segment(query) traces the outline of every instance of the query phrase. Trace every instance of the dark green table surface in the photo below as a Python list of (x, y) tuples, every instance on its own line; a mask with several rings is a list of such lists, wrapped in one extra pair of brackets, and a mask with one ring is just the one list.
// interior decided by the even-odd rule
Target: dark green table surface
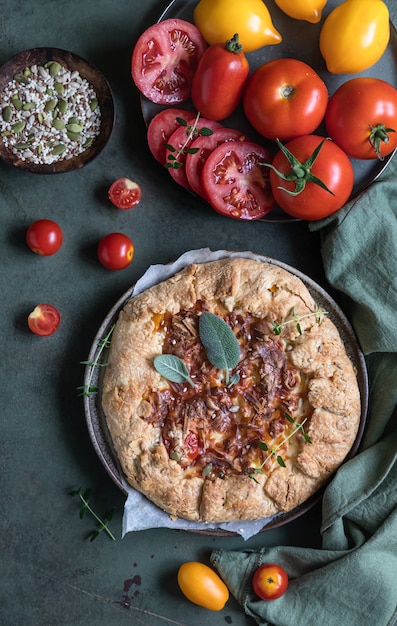
[[(107, 77), (114, 92), (117, 115), (113, 136), (103, 153), (80, 171), (54, 176), (29, 174), (0, 162), (0, 293), (1, 301), (0, 562), (0, 623), (5, 626), (49, 625), (114, 626), (133, 624), (148, 626), (176, 625), (197, 626), (230, 624), (241, 626), (253, 624), (232, 597), (223, 611), (213, 613), (189, 603), (177, 589), (176, 574), (180, 563), (189, 560), (207, 561), (214, 547), (237, 548), (282, 544), (319, 545), (320, 505), (289, 525), (260, 534), (246, 542), (236, 536), (218, 537), (171, 530), (151, 530), (120, 536), (124, 497), (110, 479), (94, 451), (86, 427), (82, 399), (78, 397), (77, 387), (82, 384), (84, 369), (80, 362), (86, 358), (97, 329), (112, 305), (151, 264), (167, 262), (187, 250), (198, 248), (249, 250), (284, 261), (325, 285), (319, 250), (319, 234), (310, 233), (306, 223), (243, 223), (222, 217), (173, 182), (163, 167), (153, 161), (147, 147), (138, 94), (130, 77), (130, 55), (138, 35), (153, 21), (167, 4), (165, 0), (40, 0), (4, 0), (1, 11), (0, 64), (21, 50), (44, 45), (72, 50), (96, 64)], [(135, 245), (135, 258), (130, 268), (116, 273), (104, 269), (96, 259), (96, 244), (103, 235), (116, 230), (129, 234)], [(64, 246), (54, 257), (43, 258), (32, 253), (25, 244), (25, 231), (31, 222), (42, 217), (56, 220), (64, 230)], [(114, 543), (104, 533), (91, 543), (86, 537), (95, 525), (89, 516), (79, 520), (79, 502), (68, 493), (79, 486), (92, 488), (91, 502), (99, 514), (114, 506), (115, 512), (111, 527), (118, 539)], [(144, 195), (138, 209), (127, 213), (111, 208), (106, 192), (112, 180), (125, 175), (140, 183)], [(56, 304), (62, 315), (62, 324), (53, 337), (37, 338), (27, 329), (26, 316), (39, 301)]]

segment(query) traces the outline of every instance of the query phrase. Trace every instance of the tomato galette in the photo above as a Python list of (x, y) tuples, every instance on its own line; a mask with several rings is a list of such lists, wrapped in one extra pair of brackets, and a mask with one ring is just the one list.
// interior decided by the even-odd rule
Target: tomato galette
[(355, 372), (337, 329), (325, 311), (318, 307), (303, 282), (296, 276), (277, 265), (238, 257), (188, 266), (177, 274), (130, 299), (121, 311), (113, 332), (102, 387), (102, 404), (116, 452), (128, 482), (171, 516), (202, 522), (222, 522), (259, 519), (289, 511), (305, 501), (324, 484), (343, 461), (354, 443), (360, 422), (360, 394)]

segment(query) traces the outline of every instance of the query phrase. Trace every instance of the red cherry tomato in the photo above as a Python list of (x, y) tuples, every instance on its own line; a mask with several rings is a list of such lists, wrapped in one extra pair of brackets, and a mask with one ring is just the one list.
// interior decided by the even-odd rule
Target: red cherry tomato
[(191, 94), (191, 82), (199, 61), (207, 46), (206, 42), (200, 32), (194, 24), (180, 19), (166, 19), (149, 27), (139, 38), (133, 50), (131, 65), (132, 77), (139, 90), (150, 100), (158, 104), (176, 104), (188, 100)]
[(120, 270), (126, 268), (132, 261), (134, 254), (134, 246), (130, 238), (122, 233), (116, 232), (106, 235), (99, 243), (97, 253), (99, 261), (107, 268), (113, 270)]
[(130, 209), (138, 205), (141, 199), (141, 189), (139, 185), (127, 178), (119, 178), (113, 182), (108, 191), (108, 196), (113, 205), (122, 210)]
[(272, 563), (264, 564), (257, 569), (254, 573), (252, 581), (253, 589), (257, 596), (264, 600), (274, 600), (281, 597), (287, 589), (288, 585), (288, 576), (286, 571), (279, 565)]
[(40, 219), (31, 224), (28, 229), (26, 235), (26, 240), (30, 249), (37, 254), (44, 256), (50, 256), (56, 253), (61, 248), (63, 241), (63, 233), (61, 227), (54, 221), (47, 219)]
[(48, 336), (53, 334), (57, 329), (60, 323), (60, 315), (58, 310), (52, 304), (38, 304), (28, 316), (28, 325), (30, 330), (35, 334), (41, 336)]
[(261, 218), (273, 208), (274, 202), (269, 180), (269, 173), (266, 168), (261, 166), (257, 162), (268, 162), (271, 157), (267, 149), (252, 142), (233, 141), (220, 144), (209, 156), (203, 166), (201, 178), (205, 194), (214, 210), (221, 214), (235, 219), (248, 220), (256, 220)]
[[(289, 194), (285, 189), (292, 191), (297, 190), (294, 182), (285, 180), (274, 171), (270, 170), (270, 182), (275, 201), (288, 214), (304, 220), (317, 220), (330, 215), (342, 207), (349, 198), (353, 189), (354, 179), (354, 172), (353, 167), (347, 155), (331, 140), (326, 139), (323, 144), (318, 155), (310, 169), (311, 173), (323, 182), (332, 193), (324, 189), (316, 183), (308, 181), (302, 192), (295, 196)], [(284, 145), (297, 158), (300, 163), (304, 163), (308, 160), (324, 138), (316, 135), (308, 135), (295, 138)], [(274, 158), (272, 165), (283, 175), (292, 173), (292, 167), (280, 149)]]
[(196, 109), (203, 116), (212, 120), (222, 120), (230, 116), (237, 107), (242, 97), (249, 71), (249, 65), (236, 33), (233, 38), (224, 43), (214, 44), (208, 47), (202, 56), (192, 82), (192, 100)]
[(380, 79), (367, 77), (360, 77), (349, 80), (341, 85), (331, 97), (326, 111), (325, 122), (328, 134), (350, 157), (360, 159), (382, 159), (393, 151), (397, 146), (397, 90), (389, 83)]
[(192, 117), (192, 111), (187, 111), (183, 109), (175, 108), (167, 108), (156, 114), (150, 121), (147, 132), (147, 138), (149, 149), (156, 160), (163, 165), (166, 163), (166, 145), (171, 135), (180, 125), (178, 119), (182, 119), (188, 122)]
[(328, 91), (326, 85), (314, 70), (307, 64), (297, 59), (281, 58), (266, 63), (255, 70), (248, 81), (245, 91), (243, 103), (246, 116), (255, 129), (265, 137), (272, 140), (277, 138), (284, 141), (300, 135), (305, 135), (313, 133), (321, 123), (324, 117), (328, 101)]
[(198, 456), (199, 452), (199, 441), (197, 433), (193, 432), (194, 431), (189, 431), (184, 440), (184, 445), (187, 450), (187, 454), (190, 459), (193, 460)]

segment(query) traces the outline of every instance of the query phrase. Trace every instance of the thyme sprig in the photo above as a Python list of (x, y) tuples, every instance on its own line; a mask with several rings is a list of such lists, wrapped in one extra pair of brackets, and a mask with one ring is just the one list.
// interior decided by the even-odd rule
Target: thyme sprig
[(304, 430), (304, 426), (307, 421), (306, 417), (301, 423), (294, 420), (291, 414), (285, 413), (285, 418), (295, 426), (289, 435), (285, 436), (280, 443), (270, 449), (265, 442), (261, 441), (257, 444), (259, 448), (268, 453), (259, 467), (255, 468), (250, 468), (246, 470), (247, 475), (256, 482), (258, 482), (255, 478), (255, 474), (264, 473), (263, 469), (267, 462), (273, 457), (275, 458), (278, 464), (282, 467), (286, 467), (285, 461), (279, 452), (286, 443), (299, 432), (301, 432), (307, 444), (311, 444), (312, 442), (309, 436)]
[(92, 531), (89, 536), (91, 542), (95, 540), (102, 531), (105, 531), (112, 540), (116, 542), (116, 538), (108, 526), (112, 518), (114, 510), (109, 511), (103, 520), (98, 516), (89, 504), (89, 499), (91, 495), (91, 490), (87, 488), (84, 492), (80, 486), (80, 488), (69, 493), (72, 496), (78, 496), (83, 504), (79, 514), (81, 520), (83, 519), (87, 511), (94, 517), (98, 524), (98, 528)]
[(200, 117), (200, 113), (197, 114), (193, 124), (189, 124), (185, 119), (177, 117), (176, 120), (181, 126), (186, 127), (186, 139), (182, 146), (178, 150), (172, 145), (167, 143), (165, 146), (170, 152), (167, 158), (168, 160), (165, 164), (166, 169), (175, 169), (183, 167), (183, 163), (178, 159), (183, 155), (190, 154), (194, 154), (198, 152), (200, 148), (190, 148), (189, 146), (192, 141), (199, 136), (209, 136), (214, 133), (211, 129), (206, 127), (198, 128), (198, 122)]
[(283, 319), (281, 318), (279, 322), (273, 322), (273, 331), (275, 335), (280, 335), (284, 326), (295, 323), (299, 334), (302, 335), (303, 333), (301, 328), (300, 321), (305, 318), (316, 316), (316, 320), (318, 324), (320, 324), (323, 316), (328, 314), (328, 312), (321, 310), (317, 305), (316, 311), (309, 313), (301, 315), (296, 314), (295, 309), (296, 308), (292, 308), (289, 315), (292, 319)]
[(105, 367), (109, 364), (107, 362), (103, 363), (99, 362), (102, 354), (104, 350), (110, 346), (111, 336), (115, 327), (114, 323), (110, 328), (108, 332), (98, 343), (99, 348), (94, 360), (92, 361), (81, 361), (80, 363), (83, 365), (90, 366), (91, 368), (88, 378), (88, 380), (86, 384), (77, 388), (80, 391), (79, 396), (91, 397), (94, 394), (98, 392), (98, 387), (92, 385), (92, 381), (94, 374), (95, 369), (98, 367)]

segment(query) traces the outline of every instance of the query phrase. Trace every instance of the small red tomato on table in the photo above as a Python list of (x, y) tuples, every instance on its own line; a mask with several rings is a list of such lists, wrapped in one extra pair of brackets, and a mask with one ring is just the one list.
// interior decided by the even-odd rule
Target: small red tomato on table
[(284, 594), (288, 587), (288, 575), (284, 568), (277, 564), (273, 563), (267, 563), (260, 566), (254, 573), (252, 581), (253, 590), (257, 596), (264, 600), (274, 600), (279, 598)]
[(28, 316), (28, 325), (30, 330), (35, 334), (41, 336), (50, 336), (56, 331), (60, 323), (60, 314), (56, 307), (50, 304), (45, 303), (43, 304), (38, 304)]
[(48, 219), (39, 219), (30, 225), (26, 233), (26, 241), (30, 249), (35, 253), (42, 256), (50, 256), (56, 253), (61, 248), (63, 241), (63, 233), (61, 228), (55, 221)]
[(127, 210), (133, 208), (139, 204), (142, 195), (140, 186), (135, 182), (126, 177), (122, 177), (113, 182), (108, 191), (108, 197), (114, 206), (122, 210)]
[(115, 270), (120, 270), (126, 268), (132, 261), (134, 254), (134, 247), (133, 243), (129, 237), (123, 233), (115, 232), (107, 235), (100, 240), (97, 250), (97, 256), (102, 265), (108, 269)]

